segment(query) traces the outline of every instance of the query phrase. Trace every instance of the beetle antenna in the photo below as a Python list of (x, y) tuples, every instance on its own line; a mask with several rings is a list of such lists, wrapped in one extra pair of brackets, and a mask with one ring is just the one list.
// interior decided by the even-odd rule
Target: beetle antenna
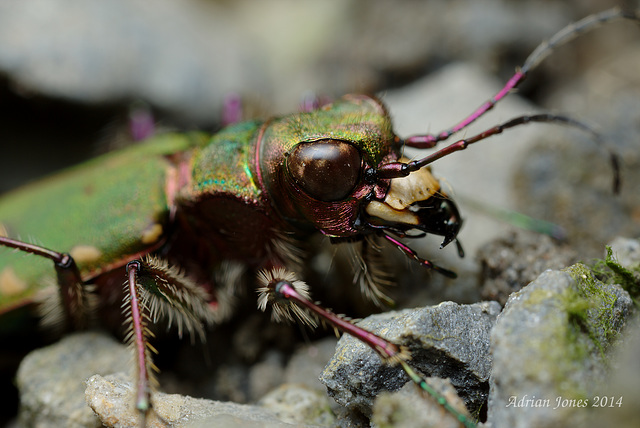
[(602, 135), (586, 124), (573, 118), (567, 116), (543, 113), (545, 114), (528, 115), (520, 116), (498, 125), (497, 125), (471, 137), (457, 141), (421, 159), (406, 163), (398, 162), (393, 162), (383, 165), (378, 169), (378, 173), (381, 178), (394, 178), (406, 176), (435, 161), (458, 151), (466, 149), (469, 145), (501, 133), (507, 129), (533, 122), (546, 123), (556, 123), (577, 128), (589, 134), (593, 140), (605, 149), (608, 153), (613, 172), (613, 193), (619, 193), (621, 184), (620, 171), (620, 164), (618, 156), (609, 146)]
[(552, 53), (554, 49), (572, 40), (578, 36), (593, 29), (597, 28), (604, 24), (620, 19), (627, 19), (640, 21), (640, 12), (631, 10), (623, 10), (619, 7), (615, 7), (599, 13), (588, 16), (574, 23), (568, 25), (538, 46), (528, 57), (520, 70), (521, 73), (526, 74), (535, 68)]
[(456, 125), (437, 134), (415, 135), (404, 140), (407, 146), (418, 148), (431, 148), (468, 126), (494, 107), (498, 102), (504, 98), (523, 81), (530, 71), (534, 69), (558, 47), (570, 41), (577, 36), (607, 23), (620, 19), (627, 19), (640, 21), (640, 14), (635, 11), (626, 11), (617, 7), (592, 15), (565, 27), (548, 40), (540, 44), (529, 56), (525, 61), (522, 67), (518, 68), (515, 73), (498, 93), (479, 107), (470, 115)]
[(467, 139), (460, 140), (422, 159), (410, 163), (415, 165), (408, 168), (411, 170), (416, 170), (456, 151), (463, 150), (472, 144), (503, 132), (504, 130), (532, 122), (547, 123), (556, 123), (577, 128), (589, 134), (594, 141), (607, 150), (611, 163), (613, 174), (613, 192), (617, 194), (620, 189), (620, 164), (618, 156), (606, 143), (602, 135), (586, 124), (573, 118), (566, 116), (550, 114), (539, 114), (529, 116), (527, 115), (516, 117), (502, 124), (493, 127), (479, 134)]

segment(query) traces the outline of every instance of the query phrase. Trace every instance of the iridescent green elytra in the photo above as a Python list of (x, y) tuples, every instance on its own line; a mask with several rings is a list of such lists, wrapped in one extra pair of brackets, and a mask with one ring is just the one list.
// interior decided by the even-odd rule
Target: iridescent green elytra
[[(283, 261), (284, 257), (275, 257), (272, 245), (283, 234), (304, 237), (316, 227), (304, 216), (305, 207), (295, 208), (284, 218), (279, 218), (289, 207), (280, 203), (283, 182), (288, 180), (286, 176), (272, 177), (275, 172), (286, 174), (282, 169), (287, 154), (299, 143), (331, 138), (351, 142), (362, 151), (363, 161), (375, 165), (396, 155), (391, 151), (394, 140), (388, 115), (377, 101), (367, 97), (352, 97), (318, 110), (273, 119), (265, 123), (255, 121), (236, 124), (214, 135), (201, 133), (160, 135), (124, 150), (102, 156), (84, 164), (3, 195), (0, 199), (0, 230), (2, 235), (69, 253), (75, 258), (83, 278), (101, 284), (106, 284), (111, 273), (149, 251), (160, 251), (170, 262), (186, 260), (188, 255), (171, 256), (177, 241), (182, 251), (182, 242), (190, 240), (207, 248), (206, 266), (199, 266), (195, 276), (209, 279), (223, 261), (235, 260), (255, 268)], [(3, 249), (0, 254), (0, 314), (33, 301), (41, 290), (55, 286), (56, 277), (49, 260)], [(236, 243), (249, 242), (248, 250), (236, 248)], [(372, 187), (360, 177), (361, 186)], [(121, 291), (101, 290), (106, 295)], [(263, 153), (256, 153), (258, 140)], [(355, 198), (348, 198), (347, 205), (353, 205)], [(256, 162), (262, 162), (261, 171), (257, 169)], [(297, 194), (284, 199), (300, 198)]]

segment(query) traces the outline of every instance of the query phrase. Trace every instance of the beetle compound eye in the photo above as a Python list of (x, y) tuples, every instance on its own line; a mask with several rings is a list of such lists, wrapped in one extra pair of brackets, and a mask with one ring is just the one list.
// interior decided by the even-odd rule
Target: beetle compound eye
[(295, 147), (288, 158), (287, 166), (291, 177), (300, 188), (315, 199), (328, 202), (344, 199), (352, 192), (358, 182), (361, 168), (361, 156), (359, 151), (352, 145), (342, 141), (329, 139), (307, 143), (302, 143)]

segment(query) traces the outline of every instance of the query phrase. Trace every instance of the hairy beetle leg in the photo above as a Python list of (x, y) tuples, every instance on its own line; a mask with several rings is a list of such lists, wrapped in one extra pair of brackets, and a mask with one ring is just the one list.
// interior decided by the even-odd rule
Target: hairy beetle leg
[(138, 279), (142, 266), (141, 261), (132, 261), (127, 264), (127, 275), (128, 279), (126, 285), (128, 289), (128, 293), (123, 303), (124, 312), (130, 317), (130, 329), (125, 339), (131, 342), (134, 348), (136, 375), (136, 383), (135, 406), (137, 410), (141, 412), (143, 421), (151, 407), (151, 384), (153, 377), (150, 370), (153, 366), (149, 352), (151, 350), (155, 351), (149, 343), (148, 338), (154, 335), (147, 329), (148, 314), (142, 301)]
[[(470, 428), (477, 426), (468, 416), (454, 408), (447, 402), (446, 398), (432, 388), (421, 375), (411, 368), (407, 362), (410, 358), (410, 353), (406, 347), (397, 345), (369, 331), (358, 326), (309, 300), (306, 291), (299, 293), (301, 281), (291, 279), (296, 275), (283, 269), (274, 269), (270, 272), (262, 272), (261, 276), (270, 278), (270, 282), (259, 290), (262, 299), (265, 293), (270, 293), (272, 301), (282, 300), (292, 302), (296, 305), (309, 311), (322, 320), (327, 322), (336, 329), (351, 335), (369, 346), (386, 364), (398, 364), (415, 384), (432, 397), (466, 427)], [(261, 304), (261, 310), (265, 306)]]
[(287, 281), (280, 281), (274, 284), (273, 291), (278, 297), (283, 299), (292, 301), (301, 306), (307, 309), (318, 316), (323, 320), (329, 323), (335, 328), (353, 336), (366, 344), (371, 348), (386, 362), (394, 364), (402, 360), (406, 360), (410, 358), (408, 350), (384, 339), (377, 335), (359, 327), (354, 324), (327, 310), (305, 298)]
[(136, 407), (144, 416), (151, 408), (151, 392), (158, 384), (153, 372), (159, 371), (152, 361), (151, 353), (158, 353), (148, 340), (155, 336), (147, 327), (150, 322), (154, 323), (161, 318), (165, 318), (169, 327), (175, 322), (178, 332), (181, 337), (184, 330), (192, 335), (197, 334), (201, 340), (205, 341), (205, 326), (215, 323), (219, 317), (211, 308), (209, 297), (202, 287), (193, 282), (177, 268), (169, 265), (166, 261), (148, 255), (142, 260), (131, 261), (127, 265), (127, 280), (125, 284), (125, 294), (122, 307), (129, 324), (125, 340), (131, 344), (134, 352), (136, 372)]
[(82, 279), (74, 259), (70, 254), (57, 252), (38, 245), (32, 244), (2, 236), (0, 236), (0, 245), (50, 259), (54, 264), (61, 301), (64, 309), (64, 314), (67, 327), (82, 328), (86, 328), (88, 325), (89, 307), (88, 309), (87, 294), (85, 288), (86, 284)]
[(296, 279), (295, 274), (283, 268), (275, 268), (269, 271), (260, 272), (259, 281), (264, 285), (257, 291), (260, 293), (259, 306), (261, 310), (265, 310), (267, 302), (272, 303), (276, 318), (281, 318), (275, 311), (282, 312), (282, 302), (292, 302), (298, 307), (303, 308), (303, 312), (310, 312), (322, 320), (327, 322), (335, 328), (351, 335), (366, 343), (386, 362), (395, 362), (409, 358), (408, 351), (364, 329), (353, 324), (347, 320), (312, 302), (306, 290), (306, 284)]

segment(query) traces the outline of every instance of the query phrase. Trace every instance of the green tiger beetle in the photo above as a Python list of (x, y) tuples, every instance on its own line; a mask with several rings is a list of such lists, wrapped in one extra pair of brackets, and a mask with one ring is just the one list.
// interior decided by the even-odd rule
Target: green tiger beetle
[[(613, 9), (573, 23), (539, 46), (495, 96), (458, 124), (438, 134), (401, 138), (393, 133), (390, 115), (379, 98), (352, 94), (307, 111), (267, 120), (237, 123), (212, 136), (202, 133), (160, 135), (140, 144), (102, 157), (4, 195), (0, 200), (0, 244), (15, 251), (3, 251), (0, 258), (0, 324), (3, 331), (20, 328), (16, 314), (39, 307), (45, 322), (61, 322), (69, 328), (84, 328), (102, 303), (122, 300), (136, 363), (135, 405), (143, 418), (153, 409), (153, 379), (149, 323), (162, 317), (188, 333), (204, 336), (206, 328), (230, 316), (229, 300), (241, 272), (251, 272), (256, 280), (259, 309), (270, 307), (275, 320), (296, 318), (315, 327), (318, 319), (365, 342), (386, 362), (399, 365), (415, 383), (438, 400), (466, 426), (475, 426), (473, 421), (453, 408), (412, 369), (408, 351), (359, 327), (314, 303), (300, 274), (305, 258), (299, 244), (318, 233), (336, 243), (360, 241), (361, 257), (366, 268), (375, 269), (374, 247), (385, 241), (422, 266), (451, 278), (456, 273), (425, 259), (400, 239), (434, 234), (443, 237), (441, 248), (454, 242), (461, 257), (464, 251), (456, 238), (463, 222), (457, 206), (430, 172), (430, 163), (510, 128), (533, 122), (551, 122), (583, 129), (599, 142), (602, 138), (584, 123), (563, 115), (541, 114), (517, 117), (474, 136), (457, 141), (412, 162), (401, 156), (404, 147), (433, 148), (468, 126), (506, 96), (556, 47), (578, 34), (619, 18), (639, 21), (639, 14)], [(377, 301), (386, 299), (375, 276), (368, 275), (361, 283), (365, 295)], [(609, 152), (614, 172), (614, 190), (619, 186), (617, 157)], [(25, 242), (32, 236), (39, 244)]]

